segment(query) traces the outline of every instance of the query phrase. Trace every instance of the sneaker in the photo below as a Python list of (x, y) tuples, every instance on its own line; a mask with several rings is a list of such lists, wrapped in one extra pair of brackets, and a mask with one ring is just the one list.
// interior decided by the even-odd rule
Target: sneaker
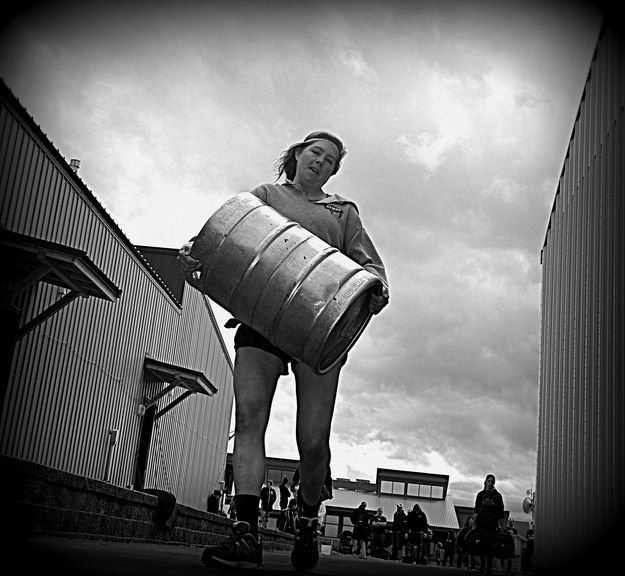
[(241, 568), (251, 568), (260, 569), (262, 566), (262, 543), (253, 535), (249, 532), (250, 526), (247, 522), (239, 521), (232, 524), (232, 536), (227, 540), (217, 545), (209, 546), (204, 549), (201, 560), (204, 565), (217, 565)]
[(317, 540), (318, 522), (318, 517), (311, 518), (305, 517), (300, 515), (298, 529), (293, 550), (292, 550), (290, 563), (292, 568), (297, 571), (304, 572), (312, 571), (317, 566), (319, 559), (319, 549)]

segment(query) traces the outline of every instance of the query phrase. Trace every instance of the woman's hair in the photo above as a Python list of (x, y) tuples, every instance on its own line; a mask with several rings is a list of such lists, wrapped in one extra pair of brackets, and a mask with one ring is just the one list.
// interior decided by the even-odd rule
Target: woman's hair
[(277, 174), (276, 182), (284, 174), (288, 180), (293, 180), (295, 176), (297, 163), (296, 152), (303, 149), (312, 144), (315, 140), (322, 139), (330, 141), (337, 147), (339, 154), (332, 175), (338, 173), (342, 158), (346, 155), (347, 151), (342, 141), (337, 137), (330, 133), (323, 131), (317, 131), (310, 134), (301, 142), (294, 144), (284, 151), (275, 166)]

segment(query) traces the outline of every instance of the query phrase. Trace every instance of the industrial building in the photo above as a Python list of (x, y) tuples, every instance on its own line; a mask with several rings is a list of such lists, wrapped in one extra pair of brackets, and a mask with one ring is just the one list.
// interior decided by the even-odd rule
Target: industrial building
[(79, 177), (79, 160), (66, 161), (4, 83), (0, 87), (0, 240), (3, 268), (1, 286), (2, 357), (0, 361), (0, 456), (16, 458), (137, 490), (158, 489), (173, 493), (181, 504), (204, 510), (207, 495), (223, 477), (233, 399), (231, 362), (208, 299), (186, 284), (176, 264), (177, 250), (135, 246)]
[(585, 565), (594, 573), (601, 573), (598, 563), (604, 560), (609, 567), (609, 559), (623, 540), (622, 516), (625, 500), (625, 396), (623, 367), (625, 318), (622, 304), (625, 291), (623, 277), (623, 237), (625, 177), (625, 42), (608, 21), (601, 32), (591, 64), (561, 172), (541, 253), (542, 271), (540, 368), (537, 479), (535, 495), (536, 567), (541, 574), (561, 573), (568, 566), (582, 571)]

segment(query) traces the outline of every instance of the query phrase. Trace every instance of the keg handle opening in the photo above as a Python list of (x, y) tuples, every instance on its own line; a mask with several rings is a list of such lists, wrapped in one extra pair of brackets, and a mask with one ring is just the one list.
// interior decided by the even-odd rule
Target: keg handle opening
[(185, 275), (185, 280), (193, 287), (201, 292), (202, 292), (203, 283), (201, 270), (197, 270), (193, 272)]

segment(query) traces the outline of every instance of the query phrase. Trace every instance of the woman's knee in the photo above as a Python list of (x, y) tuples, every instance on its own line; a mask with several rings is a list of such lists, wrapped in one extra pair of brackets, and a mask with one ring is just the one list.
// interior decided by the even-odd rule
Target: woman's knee
[(252, 409), (244, 409), (237, 405), (235, 420), (235, 432), (236, 436), (240, 437), (244, 435), (262, 435), (268, 423), (268, 415), (267, 415), (261, 411)]
[(299, 445), (299, 450), (300, 458), (305, 461), (313, 461), (321, 463), (325, 462), (329, 463), (330, 459), (330, 449), (328, 443), (319, 438), (311, 438), (304, 440), (300, 440)]

